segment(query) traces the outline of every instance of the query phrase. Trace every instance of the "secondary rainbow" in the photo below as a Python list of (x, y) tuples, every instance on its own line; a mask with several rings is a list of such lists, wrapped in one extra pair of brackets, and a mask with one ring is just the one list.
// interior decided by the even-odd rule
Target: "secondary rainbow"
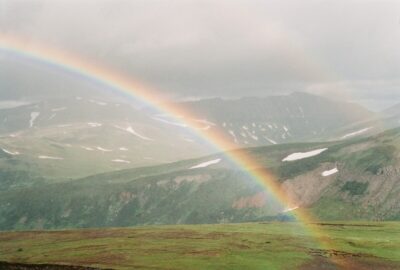
[[(136, 81), (93, 63), (83, 60), (83, 58), (39, 44), (25, 42), (17, 38), (8, 36), (0, 36), (0, 50), (6, 52), (44, 63), (58, 68), (64, 71), (92, 80), (96, 83), (100, 83), (106, 87), (125, 93), (163, 113), (167, 114), (191, 128), (194, 133), (221, 152), (227, 152), (226, 157), (232, 161), (241, 169), (247, 172), (249, 176), (263, 186), (269, 194), (273, 194), (278, 201), (289, 208), (297, 206), (296, 202), (291, 201), (282, 190), (279, 184), (269, 172), (250, 155), (245, 151), (240, 150), (228, 151), (236, 148), (237, 146), (221, 132), (216, 129), (206, 130), (197, 127), (195, 123), (192, 119), (198, 118), (186, 108), (180, 107), (163, 102), (158, 93), (154, 90)], [(317, 221), (304, 209), (300, 208), (292, 213), (316, 239), (322, 248), (332, 248), (328, 237), (317, 226), (311, 225)], [(339, 265), (344, 265), (342, 260), (339, 262), (335, 262)]]

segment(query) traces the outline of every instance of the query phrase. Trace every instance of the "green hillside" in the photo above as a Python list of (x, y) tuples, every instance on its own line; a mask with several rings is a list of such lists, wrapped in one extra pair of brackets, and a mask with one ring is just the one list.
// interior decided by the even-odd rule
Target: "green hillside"
[[(117, 171), (75, 180), (56, 182), (40, 178), (30, 179), (28, 175), (19, 174), (21, 184), (5, 185), (0, 193), (0, 226), (1, 230), (22, 229), (38, 229), (117, 226), (126, 226), (152, 224), (180, 224), (221, 223), (274, 220), (292, 220), (291, 213), (286, 211), (268, 192), (245, 172), (235, 167), (223, 153), (198, 159), (188, 160), (164, 165)], [(293, 144), (243, 149), (257, 159), (262, 166), (251, 170), (269, 170), (281, 184), (286, 193), (298, 202), (298, 207), (307, 209), (323, 220), (400, 220), (399, 198), (400, 194), (399, 180), (396, 173), (399, 163), (400, 130), (396, 129), (368, 138), (340, 142), (324, 143)], [(287, 162), (281, 160), (294, 153), (311, 151), (324, 148), (328, 149), (315, 156)], [(220, 161), (215, 164), (198, 168), (191, 168), (212, 160)], [(328, 172), (334, 168), (339, 172), (324, 177), (323, 172)], [(7, 182), (7, 176), (1, 180)]]

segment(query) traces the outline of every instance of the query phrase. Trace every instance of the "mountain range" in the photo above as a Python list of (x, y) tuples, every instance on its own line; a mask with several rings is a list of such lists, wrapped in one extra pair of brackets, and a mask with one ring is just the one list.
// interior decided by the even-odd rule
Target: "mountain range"
[[(219, 151), (210, 146), (191, 129), (177, 119), (150, 108), (139, 108), (133, 105), (110, 99), (73, 96), (60, 99), (44, 100), (18, 106), (0, 109), (0, 150), (9, 158), (0, 161), (0, 168), (4, 169), (17, 167), (22, 170), (38, 171), (41, 176), (57, 178), (76, 178), (109, 171), (144, 166), (162, 164), (209, 154)], [(197, 116), (193, 119), (183, 119), (196, 123), (197, 128), (206, 133), (220, 130), (226, 138), (238, 148), (271, 145), (284, 143), (341, 140), (355, 137), (372, 135), (398, 126), (398, 115), (394, 109), (381, 113), (374, 113), (356, 104), (343, 102), (303, 93), (294, 93), (290, 95), (259, 98), (245, 98), (234, 100), (210, 99), (173, 104), (186, 109)]]
[[(123, 226), (155, 224), (219, 223), (293, 219), (291, 213), (299, 208), (306, 208), (322, 220), (400, 220), (399, 160), (400, 136), (399, 122), (400, 108), (396, 106), (380, 113), (374, 113), (356, 104), (342, 102), (302, 93), (295, 93), (291, 95), (260, 98), (244, 98), (236, 100), (210, 99), (174, 104), (192, 111), (196, 117), (190, 120), (205, 132), (218, 129), (238, 147), (225, 153), (210, 146), (179, 120), (149, 108), (139, 108), (130, 104), (109, 100), (76, 96), (67, 98), (46, 100), (0, 109), (0, 230)], [(250, 176), (257, 170), (265, 170), (273, 176), (283, 190), (297, 205), (287, 208)], [(244, 170), (230, 161), (230, 151), (243, 151), (255, 158), (259, 166)]]

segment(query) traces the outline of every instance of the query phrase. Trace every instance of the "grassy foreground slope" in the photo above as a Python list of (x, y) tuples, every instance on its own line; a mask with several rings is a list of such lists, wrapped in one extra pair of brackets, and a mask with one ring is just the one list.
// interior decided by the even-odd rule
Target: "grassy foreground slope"
[[(330, 243), (329, 247), (321, 248), (309, 234), (297, 223), (251, 223), (239, 224), (153, 226), (130, 228), (121, 228), (56, 231), (8, 232), (0, 233), (0, 261), (36, 264), (55, 264), (88, 266), (111, 269), (310, 269), (400, 269), (400, 223), (393, 222), (312, 224), (308, 225), (312, 232), (316, 227), (325, 231)], [(337, 262), (342, 263), (342, 267), (338, 268)]]

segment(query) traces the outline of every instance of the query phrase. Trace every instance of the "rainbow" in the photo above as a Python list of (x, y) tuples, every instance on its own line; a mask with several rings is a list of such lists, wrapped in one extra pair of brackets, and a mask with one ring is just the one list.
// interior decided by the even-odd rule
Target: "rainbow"
[[(234, 150), (237, 146), (221, 132), (215, 129), (209, 130), (204, 130), (197, 127), (195, 122), (190, 119), (196, 119), (196, 115), (190, 112), (187, 108), (183, 108), (167, 102), (163, 102), (158, 93), (150, 87), (144, 85), (137, 81), (129, 79), (128, 76), (122, 76), (113, 71), (87, 61), (83, 60), (83, 58), (36, 43), (28, 43), (15, 37), (5, 36), (0, 36), (0, 50), (7, 53), (14, 54), (21, 57), (44, 63), (68, 73), (74, 74), (114, 90), (128, 95), (147, 105), (151, 106), (160, 112), (167, 114), (191, 128), (192, 132), (219, 151), (226, 153), (226, 157), (232, 161), (242, 170), (248, 173), (250, 177), (259, 183), (267, 192), (275, 197), (275, 199), (288, 208), (296, 208), (297, 204), (286, 195), (272, 174), (267, 170), (255, 159), (245, 151), (241, 150)], [(303, 226), (317, 241), (320, 248), (331, 249), (333, 248), (326, 234), (319, 227), (314, 225), (318, 221), (305, 209), (299, 208), (291, 212)], [(339, 261), (334, 261), (339, 267), (344, 265), (343, 258)]]

